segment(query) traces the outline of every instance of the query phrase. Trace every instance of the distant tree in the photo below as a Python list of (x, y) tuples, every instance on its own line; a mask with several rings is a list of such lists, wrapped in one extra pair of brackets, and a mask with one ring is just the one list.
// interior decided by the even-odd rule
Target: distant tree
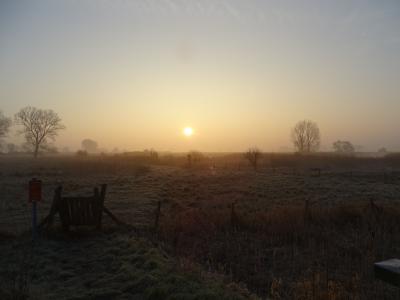
[(194, 151), (190, 151), (187, 155), (187, 158), (189, 167), (193, 165), (191, 164), (202, 162), (200, 161), (204, 160), (204, 156), (201, 152), (193, 150)]
[(262, 155), (262, 152), (256, 147), (251, 147), (253, 148), (249, 148), (247, 152), (244, 155), (244, 156), (249, 162), (254, 169), (255, 170), (257, 169), (258, 163)]
[(57, 136), (59, 131), (65, 128), (60, 117), (54, 111), (50, 110), (46, 110), (38, 109), (34, 107), (25, 107), (18, 112), (15, 116), (15, 123), (23, 127), (18, 133), (24, 135), (26, 143), (31, 149), (35, 158), (37, 157), (40, 150), (46, 148), (48, 145), (49, 140), (54, 141)]
[(84, 150), (78, 150), (76, 153), (77, 156), (82, 157), (86, 157), (88, 156), (88, 152)]
[(356, 152), (360, 152), (364, 151), (364, 146), (362, 145), (355, 145), (354, 147)]
[(97, 152), (105, 154), (109, 154), (107, 153), (109, 152), (107, 148), (99, 148), (97, 151)]
[(355, 148), (352, 143), (348, 141), (343, 141), (339, 140), (333, 143), (333, 148), (336, 153), (343, 154), (351, 154), (355, 152)]
[(81, 143), (82, 149), (87, 152), (90, 153), (94, 153), (98, 152), (98, 143), (96, 141), (89, 139), (84, 139)]
[(385, 156), (388, 152), (388, 151), (385, 147), (381, 147), (383, 148), (380, 148), (377, 152), (383, 156)]
[(61, 152), (66, 154), (71, 152), (69, 148), (70, 147), (64, 146), (61, 151)]
[(157, 161), (159, 157), (158, 154), (158, 152), (153, 149), (153, 148), (149, 149), (145, 149), (144, 152), (144, 153), (149, 156), (152, 161)]
[(8, 143), (7, 146), (7, 152), (11, 154), (14, 153), (16, 153), (18, 149), (17, 150), (17, 145), (16, 145), (12, 143)]
[(4, 116), (1, 110), (0, 113), (0, 139), (7, 135), (7, 134), (12, 123), (11, 119)]
[(294, 146), (297, 151), (301, 153), (309, 153), (314, 152), (318, 150), (320, 145), (320, 131), (317, 124), (315, 122), (308, 120), (304, 120), (298, 122), (292, 130), (291, 135)]

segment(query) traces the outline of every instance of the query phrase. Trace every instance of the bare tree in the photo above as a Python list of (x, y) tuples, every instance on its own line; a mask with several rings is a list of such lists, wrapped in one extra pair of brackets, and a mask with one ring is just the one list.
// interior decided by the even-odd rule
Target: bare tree
[(295, 147), (298, 152), (303, 153), (309, 153), (314, 152), (318, 150), (320, 145), (320, 131), (317, 124), (315, 122), (308, 120), (304, 120), (298, 122), (292, 130), (292, 140)]
[(1, 110), (0, 112), (0, 138), (3, 138), (7, 134), (10, 127), (12, 123), (11, 119), (4, 116)]
[(98, 143), (96, 141), (89, 139), (84, 139), (81, 143), (82, 149), (88, 153), (94, 153), (98, 152)]
[(341, 154), (352, 154), (355, 152), (355, 148), (352, 143), (348, 141), (343, 141), (339, 140), (333, 143), (333, 147), (335, 152)]
[(61, 118), (54, 111), (50, 110), (46, 110), (38, 109), (34, 107), (25, 107), (20, 110), (15, 116), (15, 120), (17, 124), (22, 126), (22, 128), (19, 132), (19, 134), (24, 134), (25, 139), (28, 145), (33, 148), (33, 154), (36, 159), (40, 150), (44, 147), (46, 147), (49, 140), (54, 141), (59, 131), (66, 128), (61, 122)]
[(249, 162), (256, 171), (257, 168), (259, 159), (261, 158), (262, 152), (256, 147), (251, 147), (253, 148), (249, 148), (248, 150), (244, 155), (244, 156)]

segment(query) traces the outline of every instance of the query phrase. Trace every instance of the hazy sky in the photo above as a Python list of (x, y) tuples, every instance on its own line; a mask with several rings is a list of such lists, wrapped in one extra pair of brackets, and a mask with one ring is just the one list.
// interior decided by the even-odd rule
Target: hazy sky
[[(0, 109), (10, 116), (26, 105), (55, 110), (62, 118), (67, 129), (60, 134), (56, 145), (76, 149), (84, 138), (93, 138), (103, 147), (136, 150), (153, 147), (158, 150), (184, 151), (194, 149), (204, 151), (241, 151), (254, 144), (266, 151), (277, 151), (290, 146), (290, 130), (299, 119), (313, 119), (321, 128), (323, 149), (329, 149), (334, 140), (347, 139), (369, 151), (385, 146), (390, 150), (400, 150), (400, 1), (344, 1), (190, 0), (66, 0), (30, 1), (0, 0)], [(196, 134), (186, 139), (180, 131), (186, 126), (192, 126)]]

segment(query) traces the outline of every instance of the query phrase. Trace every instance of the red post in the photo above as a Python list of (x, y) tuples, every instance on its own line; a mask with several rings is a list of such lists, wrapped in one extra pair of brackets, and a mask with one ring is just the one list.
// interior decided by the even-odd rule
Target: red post
[(33, 179), (29, 181), (29, 202), (32, 203), (32, 236), (34, 241), (36, 237), (37, 227), (37, 208), (36, 203), (40, 201), (41, 201), (42, 195), (42, 183), (41, 181), (36, 179), (37, 178), (33, 178)]
[(29, 202), (34, 203), (32, 202), (37, 202), (41, 201), (41, 197), (42, 183), (41, 181), (36, 179), (37, 178), (33, 178), (33, 179), (29, 181)]

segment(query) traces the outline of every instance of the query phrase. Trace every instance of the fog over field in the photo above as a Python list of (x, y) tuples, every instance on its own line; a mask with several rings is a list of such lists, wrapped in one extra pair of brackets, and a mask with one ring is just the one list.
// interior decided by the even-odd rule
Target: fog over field
[(200, 300), (239, 299), (294, 300), (398, 299), (400, 283), (400, 62), (400, 2), (396, 0), (375, 1), (251, 0), (37, 0), (0, 0), (0, 300), (30, 299), (101, 300), (127, 299), (164, 300)]
[[(1, 111), (11, 117), (21, 108), (29, 105), (58, 112), (68, 129), (59, 137), (58, 146), (77, 150), (83, 138), (91, 138), (110, 151), (117, 147), (122, 150), (139, 150), (153, 148), (163, 151), (243, 151), (247, 145), (256, 145), (267, 151), (293, 150), (288, 135), (296, 120), (311, 119), (320, 125), (323, 135), (322, 149), (328, 151), (336, 139), (351, 140), (365, 151), (375, 151), (383, 146), (395, 151), (400, 150), (398, 112), (400, 108), (398, 79), (400, 75), (400, 4), (396, 1), (337, 1), (333, 2), (303, 1), (198, 1), (154, 0), (142, 1), (7, 1), (1, 1), (0, 36), (2, 43), (0, 50)], [(182, 139), (181, 131), (186, 125), (195, 128), (196, 139)]]

